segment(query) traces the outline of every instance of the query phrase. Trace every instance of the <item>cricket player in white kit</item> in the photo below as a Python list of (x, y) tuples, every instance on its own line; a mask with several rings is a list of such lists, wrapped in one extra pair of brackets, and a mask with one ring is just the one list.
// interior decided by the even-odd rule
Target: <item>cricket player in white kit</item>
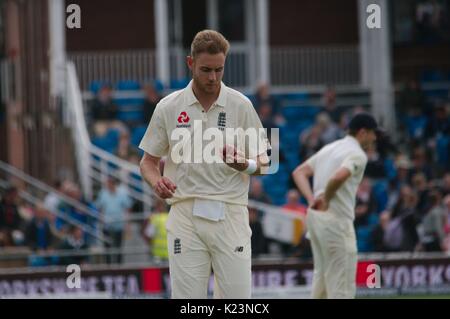
[[(354, 298), (356, 293), (356, 279), (357, 253), (356, 238), (353, 223), (357, 188), (363, 177), (367, 161), (366, 149), (376, 140), (377, 124), (374, 118), (370, 114), (361, 113), (354, 116), (349, 123), (349, 134), (345, 137), (327, 145), (294, 170), (293, 177), (296, 184), (309, 203), (306, 222), (313, 254), (314, 270), (312, 292), (312, 298)], [(313, 175), (313, 192), (308, 181)]]
[[(140, 144), (140, 148), (145, 151), (141, 164), (142, 175), (158, 196), (166, 200), (171, 206), (167, 223), (169, 258), (172, 298), (207, 298), (208, 284), (213, 269), (215, 282), (214, 298), (251, 298), (251, 234), (247, 207), (250, 175), (262, 174), (268, 163), (268, 142), (264, 135), (258, 136), (258, 146), (243, 142), (242, 148), (232, 145), (222, 144), (220, 150), (221, 163), (207, 163), (200, 153), (200, 160), (192, 162), (179, 161), (173, 155), (179, 144), (179, 140), (172, 138), (185, 129), (191, 138), (188, 143), (196, 155), (195, 147), (202, 147), (205, 140), (196, 141), (196, 133), (204, 134), (209, 129), (214, 129), (222, 138), (228, 133), (227, 129), (237, 128), (263, 130), (259, 117), (248, 98), (223, 84), (222, 80), (229, 43), (220, 33), (210, 30), (203, 30), (196, 35), (191, 46), (191, 55), (187, 59), (187, 63), (192, 73), (193, 79), (185, 89), (172, 93), (160, 101), (155, 110), (147, 130)], [(162, 177), (159, 168), (160, 158), (167, 155)]]

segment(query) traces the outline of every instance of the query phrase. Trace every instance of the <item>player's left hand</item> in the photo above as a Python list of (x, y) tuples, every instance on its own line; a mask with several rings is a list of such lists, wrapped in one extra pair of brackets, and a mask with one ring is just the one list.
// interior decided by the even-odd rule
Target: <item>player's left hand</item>
[(239, 171), (242, 171), (246, 169), (248, 165), (247, 161), (245, 158), (243, 153), (238, 150), (233, 145), (229, 145), (227, 144), (223, 147), (222, 154), (222, 160), (229, 166)]

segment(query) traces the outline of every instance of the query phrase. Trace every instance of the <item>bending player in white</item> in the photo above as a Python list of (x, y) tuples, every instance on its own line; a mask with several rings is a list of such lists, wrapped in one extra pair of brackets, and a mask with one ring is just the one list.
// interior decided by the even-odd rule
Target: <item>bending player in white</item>
[[(366, 113), (361, 113), (354, 116), (349, 123), (349, 131), (347, 136), (325, 146), (318, 152), (294, 170), (293, 175), (294, 180), (299, 189), (308, 201), (307, 226), (313, 254), (314, 270), (312, 293), (312, 298), (354, 298), (356, 291), (356, 279), (357, 253), (356, 238), (353, 223), (355, 214), (354, 212), (357, 188), (363, 177), (368, 158), (365, 153), (370, 145), (376, 141), (377, 123), (371, 115)], [(311, 175), (313, 179), (313, 192), (309, 182)]]

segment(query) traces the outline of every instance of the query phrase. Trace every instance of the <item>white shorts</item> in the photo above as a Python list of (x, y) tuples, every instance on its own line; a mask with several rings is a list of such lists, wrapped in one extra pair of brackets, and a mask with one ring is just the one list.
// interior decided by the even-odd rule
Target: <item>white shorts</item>
[(171, 279), (172, 299), (188, 298), (203, 299), (207, 298), (208, 285), (212, 269), (214, 273), (215, 284), (214, 289), (214, 298), (225, 298), (230, 299), (251, 297), (251, 230), (249, 224), (247, 207), (242, 205), (225, 204), (225, 220), (213, 221), (198, 217), (193, 215), (193, 198), (176, 203), (171, 207), (167, 223), (170, 277)]
[(312, 293), (312, 298), (354, 298), (356, 293), (356, 279), (357, 253), (356, 238), (353, 223), (350, 219), (338, 216), (330, 211), (323, 212), (312, 209), (308, 209), (307, 218), (307, 227), (309, 234), (312, 248), (314, 265), (314, 271)]

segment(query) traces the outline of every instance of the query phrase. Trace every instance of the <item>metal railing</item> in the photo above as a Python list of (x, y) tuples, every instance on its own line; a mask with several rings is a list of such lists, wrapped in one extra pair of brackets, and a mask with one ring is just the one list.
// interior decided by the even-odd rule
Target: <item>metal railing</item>
[(80, 85), (83, 90), (87, 90), (92, 81), (101, 81), (106, 80), (112, 83), (115, 83), (121, 80), (134, 80), (143, 83), (156, 78), (156, 53), (152, 50), (130, 50), (128, 51), (116, 51), (94, 52), (73, 52), (68, 54), (68, 59), (74, 62), (77, 73), (79, 77)]
[(270, 49), (270, 58), (271, 64), (270, 68), (271, 80), (271, 85), (275, 87), (280, 86), (307, 86), (324, 84), (345, 85), (355, 85), (360, 83), (359, 58), (359, 50), (357, 45), (341, 45), (339, 46), (297, 47), (274, 47)]
[[(100, 227), (96, 230), (89, 225), (82, 223), (74, 218), (60, 212), (50, 210), (49, 212), (59, 218), (71, 225), (74, 225), (79, 227), (86, 233), (103, 242), (110, 243), (110, 239), (104, 236), (101, 228), (104, 224), (103, 218), (97, 214), (91, 209), (82, 203), (73, 199), (45, 184), (28, 175), (16, 168), (4, 162), (0, 161), (0, 174), (5, 178), (0, 178), (0, 189), (5, 189), (9, 184), (5, 181), (13, 178), (18, 179), (27, 186), (39, 191), (40, 193), (44, 194), (53, 193), (57, 195), (61, 201), (75, 207), (76, 209), (94, 219)], [(19, 189), (19, 196), (29, 204), (36, 205), (43, 200), (35, 195), (23, 189)]]
[[(270, 47), (270, 63), (271, 85), (275, 88), (285, 88), (295, 86), (307, 86), (328, 84), (343, 85), (360, 85), (359, 49), (357, 45), (341, 45), (337, 46), (328, 46)], [(141, 83), (145, 83), (156, 78), (156, 53), (152, 50), (128, 50), (130, 51), (104, 52), (72, 52), (67, 55), (74, 62), (82, 90), (88, 90), (91, 81), (108, 81), (114, 84), (121, 80), (134, 80)], [(224, 77), (224, 82), (231, 87), (245, 91), (254, 89), (257, 84), (257, 62), (254, 56), (254, 48), (246, 44), (235, 44), (230, 47)], [(190, 77), (185, 58), (190, 53), (188, 49), (174, 47), (169, 49), (170, 75), (171, 79), (179, 79)]]

